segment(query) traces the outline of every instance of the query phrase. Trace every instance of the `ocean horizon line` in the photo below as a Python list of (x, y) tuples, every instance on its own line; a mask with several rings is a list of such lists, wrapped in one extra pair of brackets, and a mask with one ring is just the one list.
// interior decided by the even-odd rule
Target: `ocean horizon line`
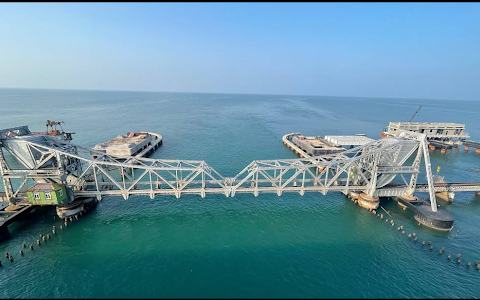
[(143, 93), (165, 93), (188, 94), (200, 94), (223, 95), (247, 95), (270, 96), (283, 96), (306, 97), (329, 97), (333, 98), (364, 99), (398, 100), (421, 101), (478, 101), (480, 100), (468, 99), (458, 99), (436, 98), (414, 98), (410, 97), (402, 98), (404, 97), (376, 96), (352, 96), (324, 95), (300, 94), (260, 93), (251, 93), (229, 92), (204, 92), (182, 91), (160, 91), (138, 90), (123, 90), (101, 89), (84, 89), (62, 88), (43, 88), (9, 87), (0, 87), (0, 90), (36, 90), (59, 91), (101, 92), (120, 92)]

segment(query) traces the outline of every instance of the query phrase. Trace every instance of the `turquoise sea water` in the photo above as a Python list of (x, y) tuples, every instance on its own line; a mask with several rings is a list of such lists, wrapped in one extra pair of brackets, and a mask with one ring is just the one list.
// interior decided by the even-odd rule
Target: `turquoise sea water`
[[(164, 297), (260, 297), (264, 298), (363, 297), (453, 298), (480, 297), (480, 272), (474, 269), (474, 260), (480, 260), (480, 199), (471, 193), (457, 193), (453, 204), (437, 201), (456, 218), (454, 229), (448, 233), (439, 233), (417, 225), (410, 212), (401, 210), (393, 201), (383, 200), (382, 205), (391, 213), (397, 225), (404, 225), (405, 235), (348, 200), (340, 192), (323, 195), (314, 193), (252, 196), (244, 194), (229, 198), (220, 195), (174, 197), (131, 197), (126, 201), (119, 197), (105, 197), (93, 212), (75, 222), (33, 252), (27, 250), (24, 258), (17, 255), (22, 243), (33, 244), (39, 234), (50, 232), (52, 225), (60, 225), (52, 210), (45, 216), (11, 226), (12, 238), (0, 244), (0, 298)], [(155, 158), (204, 160), (224, 176), (233, 176), (255, 159), (296, 158), (295, 154), (282, 144), (281, 138), (285, 133), (300, 132), (305, 135), (333, 135), (364, 133), (375, 139), (389, 121), (408, 121), (419, 105), (424, 105), (415, 120), (464, 123), (473, 140), (480, 141), (480, 101), (378, 99), (299, 96), (85, 91), (0, 89), (0, 128), (27, 125), (33, 130), (44, 130), (46, 120), (64, 120), (64, 130), (76, 132), (73, 143), (89, 147), (129, 131), (144, 130), (162, 133), (165, 143), (151, 156)], [(439, 166), (447, 182), (480, 181), (480, 154), (460, 152), (431, 152), (432, 168)], [(462, 265), (446, 259), (447, 253), (462, 254)], [(416, 232), (420, 239), (416, 244), (407, 238), (409, 232)], [(4, 251), (15, 254), (15, 262), (5, 261)], [(435, 248), (431, 251), (421, 245), (422, 240), (431, 241)], [(443, 246), (446, 254), (440, 256), (437, 249)], [(465, 264), (470, 260), (473, 264), (469, 270)]]

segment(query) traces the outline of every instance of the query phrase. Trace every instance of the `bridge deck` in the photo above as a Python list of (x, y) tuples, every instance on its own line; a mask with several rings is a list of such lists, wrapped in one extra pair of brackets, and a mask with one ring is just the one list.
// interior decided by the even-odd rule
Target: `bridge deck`
[[(480, 182), (473, 182), (469, 183), (434, 183), (434, 191), (437, 192), (476, 192), (480, 191)], [(428, 192), (428, 184), (417, 184), (414, 192)], [(390, 185), (382, 188), (382, 190), (397, 189), (405, 189), (407, 185)]]
[[(434, 193), (445, 191), (480, 191), (480, 183), (442, 183), (426, 185), (416, 184), (416, 177), (412, 175), (410, 185), (387, 185), (397, 175), (418, 173), (421, 158), (428, 159), (425, 136), (403, 131), (399, 137), (382, 139), (362, 146), (346, 150), (340, 153), (311, 157), (289, 139), (292, 134), (284, 135), (283, 142), (288, 146), (305, 158), (298, 159), (262, 160), (252, 162), (234, 177), (224, 177), (203, 161), (164, 160), (130, 157), (128, 163), (120, 162), (115, 158), (71, 143), (63, 145), (53, 138), (44, 145), (25, 140), (24, 146), (29, 150), (39, 154), (40, 158), (33, 158), (36, 169), (30, 170), (14, 170), (4, 167), (2, 173), (4, 178), (14, 179), (21, 183), (17, 191), (13, 190), (13, 196), (21, 196), (21, 187), (30, 179), (45, 178), (62, 182), (66, 171), (73, 177), (67, 184), (77, 196), (95, 196), (100, 200), (102, 196), (123, 196), (126, 200), (131, 195), (147, 195), (153, 198), (157, 195), (173, 195), (179, 198), (183, 194), (197, 194), (203, 197), (207, 194), (223, 194), (228, 197), (233, 196), (238, 193), (252, 193), (256, 196), (260, 193), (270, 193), (297, 192), (302, 195), (306, 192), (319, 192), (323, 194), (333, 191), (345, 193), (352, 192), (362, 192), (369, 193), (373, 196), (386, 197), (399, 196), (415, 192), (428, 192), (435, 203)], [(58, 160), (62, 168), (41, 168), (51, 160)], [(416, 157), (412, 165), (404, 165), (409, 157)], [(428, 160), (426, 166), (427, 174), (431, 167)], [(95, 159), (91, 159), (93, 153), (99, 156)]]

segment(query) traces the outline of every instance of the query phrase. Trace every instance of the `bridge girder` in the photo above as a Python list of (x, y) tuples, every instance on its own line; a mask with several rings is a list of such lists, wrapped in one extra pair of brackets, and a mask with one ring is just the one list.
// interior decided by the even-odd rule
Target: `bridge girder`
[[(64, 184), (78, 196), (94, 196), (100, 199), (104, 196), (121, 196), (126, 200), (132, 195), (149, 195), (152, 199), (157, 195), (173, 195), (180, 199), (182, 194), (196, 194), (203, 197), (207, 194), (223, 194), (228, 197), (241, 193), (252, 193), (256, 196), (260, 193), (275, 193), (280, 196), (283, 192), (297, 192), (302, 195), (306, 192), (319, 192), (325, 195), (328, 191), (338, 191), (345, 194), (350, 191), (363, 192), (372, 195), (393, 196), (399, 193), (398, 189), (390, 195), (381, 189), (398, 175), (403, 179), (406, 185), (402, 192), (407, 195), (413, 193), (419, 171), (420, 159), (425, 156), (424, 145), (426, 141), (423, 135), (406, 133), (397, 137), (381, 139), (340, 153), (306, 158), (294, 159), (260, 160), (254, 161), (233, 177), (224, 177), (204, 161), (192, 160), (171, 160), (130, 157), (115, 157), (53, 138), (48, 138), (45, 145), (26, 140), (22, 141), (35, 164), (33, 169), (18, 169), (2, 168), (2, 177), (8, 179), (19, 179), (23, 181), (12, 194), (17, 195), (27, 184), (29, 180), (38, 181), (50, 181)], [(406, 160), (414, 155), (413, 165), (406, 165)], [(409, 183), (405, 178), (404, 173), (412, 176)], [(433, 197), (432, 206), (436, 210), (436, 203)]]

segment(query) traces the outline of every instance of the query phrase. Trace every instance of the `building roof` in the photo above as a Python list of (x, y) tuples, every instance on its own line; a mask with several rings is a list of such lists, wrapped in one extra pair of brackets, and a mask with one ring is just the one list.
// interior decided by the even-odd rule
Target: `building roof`
[(458, 128), (464, 128), (466, 124), (454, 123), (449, 123), (429, 122), (390, 122), (389, 126), (413, 126), (417, 127), (417, 126), (421, 127), (425, 127), (432, 128), (430, 127), (441, 128), (449, 128), (453, 127)]
[(33, 192), (33, 191), (38, 192), (36, 191), (41, 191), (45, 192), (52, 191), (60, 189), (61, 186), (55, 183), (38, 183), (26, 190)]
[(325, 136), (325, 140), (337, 146), (347, 146), (351, 145), (358, 146), (367, 144), (374, 141), (374, 139), (369, 138), (365, 136), (357, 135), (342, 136), (338, 135), (328, 135), (330, 136)]
[(120, 135), (115, 138), (105, 142), (97, 144), (94, 148), (94, 150), (104, 150), (108, 148), (117, 149), (124, 148), (128, 149), (145, 141), (145, 140), (149, 135), (148, 133), (136, 132), (132, 132), (126, 135)]

